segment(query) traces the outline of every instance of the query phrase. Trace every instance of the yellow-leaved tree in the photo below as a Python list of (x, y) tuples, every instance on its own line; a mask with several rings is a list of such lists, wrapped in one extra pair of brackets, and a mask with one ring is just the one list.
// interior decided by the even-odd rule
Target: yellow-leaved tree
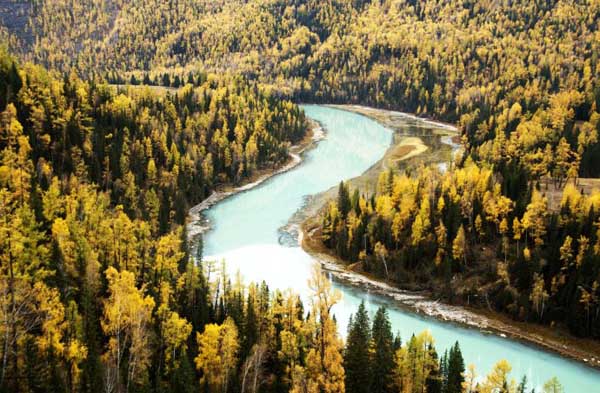
[(458, 261), (462, 261), (466, 266), (467, 247), (467, 243), (465, 231), (463, 226), (461, 225), (453, 242), (452, 247), (452, 254), (454, 259)]
[[(109, 298), (104, 302), (104, 314), (101, 324), (104, 334), (109, 337), (107, 349), (103, 356), (105, 367), (105, 385), (108, 392), (122, 392), (124, 382), (126, 391), (130, 391), (130, 387), (135, 383), (143, 383), (152, 353), (150, 346), (150, 341), (152, 313), (155, 303), (151, 296), (144, 296), (144, 288), (140, 289), (136, 287), (134, 274), (125, 270), (120, 272), (110, 266), (105, 272), (108, 283)], [(125, 359), (126, 369), (122, 368)], [(124, 370), (126, 375), (121, 375)]]
[(160, 342), (164, 351), (164, 361), (167, 373), (179, 366), (179, 358), (181, 354), (184, 354), (187, 349), (187, 340), (191, 333), (192, 329), (192, 325), (186, 319), (181, 317), (178, 313), (170, 309), (170, 303), (172, 290), (168, 283), (162, 283), (160, 290), (160, 304), (157, 309), (157, 317), (159, 321), (160, 331)]
[[(306, 358), (305, 378), (294, 378), (293, 391), (300, 391), (334, 393), (343, 393), (345, 388), (342, 352), (343, 344), (337, 333), (337, 325), (331, 314), (331, 309), (340, 299), (340, 293), (332, 289), (330, 280), (323, 274), (320, 265), (316, 264), (313, 270), (312, 276), (309, 280), (309, 286), (312, 291), (312, 310), (311, 315), (314, 319), (314, 328), (313, 341)], [(301, 389), (297, 386), (299, 380), (305, 385), (306, 389)]]
[(408, 343), (398, 349), (395, 355), (396, 366), (395, 375), (397, 385), (402, 393), (420, 392), (425, 391), (427, 380), (433, 372), (439, 372), (439, 367), (438, 360), (433, 351), (434, 339), (429, 331), (425, 331), (416, 336), (412, 336)]
[(238, 330), (233, 320), (228, 317), (221, 325), (213, 324), (206, 325), (203, 334), (197, 333), (198, 351), (198, 355), (195, 360), (197, 369), (203, 374), (199, 382), (208, 386), (212, 392), (227, 392), (229, 382), (231, 375), (237, 364), (239, 347), (238, 334)]
[(487, 375), (486, 379), (482, 384), (480, 392), (482, 393), (505, 392), (510, 392), (508, 393), (516, 392), (516, 384), (514, 379), (509, 380), (509, 375), (512, 369), (511, 365), (505, 360), (501, 360), (495, 364), (495, 365), (491, 372)]

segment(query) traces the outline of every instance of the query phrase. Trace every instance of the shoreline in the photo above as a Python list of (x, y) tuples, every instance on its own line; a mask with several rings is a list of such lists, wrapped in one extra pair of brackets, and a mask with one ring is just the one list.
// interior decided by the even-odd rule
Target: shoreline
[[(398, 307), (417, 314), (470, 329), (475, 329), (483, 334), (493, 334), (503, 338), (509, 338), (525, 345), (529, 345), (560, 356), (592, 369), (600, 369), (600, 343), (587, 339), (578, 339), (569, 335), (558, 337), (566, 332), (553, 330), (546, 326), (512, 320), (501, 314), (475, 308), (448, 304), (432, 298), (428, 291), (415, 291), (400, 289), (389, 283), (362, 273), (351, 270), (351, 266), (312, 243), (322, 243), (314, 237), (317, 226), (314, 221), (326, 202), (337, 188), (333, 188), (310, 197), (304, 207), (294, 214), (286, 226), (297, 231), (298, 244), (337, 279), (353, 286), (370, 290), (393, 301)], [(205, 200), (190, 209), (187, 222), (188, 238), (192, 239), (210, 229), (212, 224), (201, 213), (215, 204), (236, 194), (250, 190), (276, 175), (289, 171), (301, 163), (303, 153), (314, 147), (318, 141), (324, 138), (326, 132), (320, 124), (311, 120), (307, 134), (303, 140), (290, 148), (290, 158), (283, 164), (275, 168), (262, 169), (236, 187), (229, 184), (222, 184)], [(376, 176), (389, 158), (389, 154), (400, 144), (411, 136), (398, 134), (394, 128), (383, 122), (376, 115), (400, 116), (404, 118), (425, 121), (433, 127), (440, 126), (447, 131), (436, 135), (450, 139), (456, 135), (450, 126), (403, 113), (354, 105), (326, 105), (334, 108), (354, 112), (368, 117), (391, 129), (394, 133), (394, 138), (384, 156), (360, 176), (349, 180), (352, 184), (363, 182), (369, 177)], [(427, 149), (417, 152), (410, 150), (399, 161), (435, 153), (428, 145)], [(457, 147), (453, 141), (449, 143), (442, 141), (453, 153)]]
[(362, 114), (370, 118), (369, 113), (374, 114), (379, 113), (383, 113), (402, 117), (429, 125), (436, 128), (443, 129), (456, 133), (458, 132), (458, 128), (453, 124), (415, 115), (410, 113), (392, 110), (380, 109), (363, 105), (353, 104), (326, 104), (325, 106)]
[[(369, 118), (379, 123), (390, 130), (393, 135), (389, 146), (383, 156), (369, 167), (363, 174), (347, 180), (346, 183), (355, 188), (360, 188), (367, 191), (375, 189), (378, 179), (379, 173), (388, 169), (390, 164), (398, 164), (413, 158), (416, 158), (430, 164), (438, 164), (450, 162), (458, 151), (462, 149), (459, 145), (452, 141), (458, 134), (457, 130), (451, 126), (431, 120), (425, 120), (419, 117), (400, 112), (355, 105), (328, 104), (322, 106), (355, 113)], [(308, 195), (305, 204), (293, 214), (283, 228), (301, 228), (304, 222), (317, 215), (327, 201), (335, 197), (337, 190), (337, 185), (318, 194)], [(407, 126), (406, 121), (426, 121), (427, 127), (418, 127), (424, 130), (437, 128), (439, 132), (428, 133), (424, 135), (409, 135), (397, 131), (395, 121), (402, 121), (402, 126)], [(439, 138), (440, 148), (435, 149), (425, 143), (424, 139), (430, 137)], [(402, 154), (398, 155), (398, 149)]]
[[(338, 279), (351, 285), (371, 290), (392, 300), (400, 307), (416, 313), (471, 329), (475, 329), (484, 334), (493, 334), (503, 338), (510, 338), (523, 344), (537, 347), (594, 369), (600, 369), (600, 344), (590, 339), (582, 339), (574, 337), (562, 329), (554, 329), (547, 326), (524, 322), (515, 321), (498, 312), (482, 310), (477, 308), (450, 304), (432, 298), (428, 291), (412, 291), (400, 289), (385, 281), (351, 270), (351, 266), (330, 253), (315, 236), (318, 229), (318, 221), (319, 213), (331, 197), (331, 189), (313, 197), (302, 210), (295, 215), (298, 228), (298, 242), (301, 247)], [(449, 131), (457, 129), (445, 124), (428, 120), (402, 113), (354, 105), (329, 105), (327, 106), (362, 114), (397, 132), (387, 121), (382, 121), (382, 116), (399, 116), (425, 121), (433, 126)], [(379, 173), (378, 168), (384, 168), (387, 157), (406, 138), (394, 139), (385, 156), (359, 177), (349, 180), (352, 185), (363, 183), (373, 176), (373, 170)], [(432, 149), (427, 145), (428, 149), (419, 152), (409, 151), (400, 160), (417, 157)]]
[(303, 250), (310, 254), (326, 271), (331, 273), (337, 279), (350, 285), (368, 290), (393, 301), (395, 306), (411, 312), (465, 328), (476, 330), (481, 333), (487, 335), (493, 334), (501, 338), (508, 338), (522, 344), (532, 346), (565, 358), (582, 365), (596, 370), (600, 369), (600, 357), (597, 352), (585, 350), (586, 346), (599, 346), (590, 339), (580, 339), (570, 336), (565, 336), (562, 341), (556, 337), (552, 337), (555, 333), (549, 331), (549, 327), (523, 322), (515, 321), (497, 312), (486, 313), (482, 310), (475, 308), (449, 304), (431, 297), (430, 293), (426, 291), (416, 291), (401, 289), (385, 281), (360, 272), (351, 271), (351, 265), (346, 265), (343, 260), (321, 250), (309, 243), (321, 242), (313, 238), (312, 232), (317, 228), (302, 226), (300, 230), (299, 242)]
[(237, 186), (233, 186), (229, 184), (218, 185), (211, 195), (198, 204), (189, 209), (186, 226), (188, 240), (191, 240), (211, 229), (211, 223), (204, 217), (202, 213), (217, 203), (222, 201), (237, 194), (253, 189), (274, 176), (284, 173), (294, 168), (302, 162), (302, 155), (307, 151), (313, 148), (317, 142), (325, 138), (325, 131), (321, 125), (317, 122), (309, 119), (309, 124), (307, 132), (304, 138), (298, 143), (290, 147), (288, 160), (283, 164), (276, 168), (264, 169), (258, 170), (254, 175), (243, 181), (241, 185)]

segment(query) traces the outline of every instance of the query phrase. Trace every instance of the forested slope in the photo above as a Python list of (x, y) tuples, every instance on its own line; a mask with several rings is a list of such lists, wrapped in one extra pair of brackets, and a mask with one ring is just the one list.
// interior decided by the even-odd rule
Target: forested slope
[[(467, 374), (458, 343), (440, 357), (428, 332), (405, 340), (393, 336), (387, 312), (381, 307), (371, 321), (361, 304), (344, 345), (331, 309), (340, 297), (317, 266), (308, 286), (313, 292), (307, 309), (293, 291), (272, 291), (263, 283), (246, 285), (227, 276), (223, 268), (192, 254), (182, 225), (187, 205), (200, 199), (220, 181), (236, 182), (250, 175), (256, 168), (285, 159), (288, 144), (303, 136), (306, 126), (302, 112), (289, 101), (275, 100), (247, 81), (222, 78), (183, 88), (174, 94), (134, 88), (122, 90), (56, 74), (30, 64), (19, 66), (9, 55), (0, 51), (0, 90), (2, 97), (0, 119), (0, 392), (345, 392), (461, 392), (463, 383), (475, 386), (474, 369)], [(479, 381), (483, 393), (509, 385), (516, 392), (507, 361), (499, 361), (488, 376)], [(554, 379), (547, 386), (561, 386)]]
[[(134, 391), (151, 386), (158, 390), (169, 381), (176, 392), (198, 384), (192, 364), (197, 348), (194, 332), (202, 332), (207, 322), (223, 322), (229, 314), (230, 289), (210, 290), (201, 267), (190, 257), (183, 226), (189, 205), (198, 202), (221, 182), (239, 182), (263, 166), (277, 164), (287, 159), (287, 146), (303, 137), (306, 127), (303, 113), (291, 102), (271, 98), (256, 87), (239, 79), (212, 78), (196, 87), (189, 85), (174, 94), (156, 94), (144, 89), (118, 90), (109, 86), (85, 82), (73, 76), (64, 78), (29, 63), (20, 68), (5, 52), (0, 52), (0, 211), (0, 271), (1, 359), (0, 391), (125, 391)], [(210, 293), (216, 294), (215, 304), (209, 298)], [(222, 289), (232, 284), (223, 280)], [(267, 291), (262, 301), (270, 302)], [(188, 344), (195, 347), (189, 354)]]
[[(221, 182), (239, 182), (260, 167), (283, 162), (288, 144), (301, 138), (305, 125), (302, 113), (284, 98), (306, 101), (356, 103), (399, 109), (458, 124), (466, 152), (446, 174), (425, 167), (415, 176), (389, 172), (380, 178), (376, 195), (363, 195), (341, 186), (338, 201), (325, 212), (322, 225), (325, 243), (340, 256), (401, 285), (431, 287), (447, 298), (500, 310), (522, 320), (566, 324), (575, 334), (600, 337), (600, 284), (598, 194), (583, 195), (576, 178), (600, 176), (599, 2), (595, 0), (538, 1), (400, 0), (269, 0), (231, 1), (17, 0), (1, 2), (0, 38), (18, 56), (62, 73), (54, 74), (23, 62), (20, 68), (3, 52), (0, 63), (2, 246), (3, 361), (1, 386), (12, 392), (29, 375), (27, 391), (50, 383), (122, 391), (181, 384), (182, 391), (199, 377), (214, 390), (235, 390), (260, 356), (259, 336), (270, 345), (265, 380), (269, 390), (284, 391), (294, 386), (340, 392), (340, 345), (326, 304), (305, 321), (291, 305), (286, 315), (297, 315), (287, 328), (305, 346), (296, 354), (291, 336), (282, 334), (279, 299), (254, 293), (260, 289), (209, 288), (188, 254), (182, 224), (188, 208)], [(219, 323), (207, 330), (202, 346), (240, 355), (215, 366), (227, 374), (208, 379), (209, 359), (197, 360), (198, 375), (192, 369), (198, 346), (194, 336), (209, 322)], [(180, 86), (191, 82), (176, 94), (157, 95), (141, 87), (117, 91), (104, 82)], [(243, 331), (239, 340), (223, 341), (222, 337), (235, 337), (229, 315), (237, 329), (248, 329), (256, 313), (267, 316), (264, 330)], [(448, 371), (432, 360), (430, 372), (444, 380), (443, 391), (448, 391)], [(563, 199), (553, 210), (546, 199), (568, 184)], [(135, 308), (115, 309), (115, 299), (126, 295)], [(421, 355), (431, 361), (427, 337), (421, 338)], [(401, 348), (394, 366), (402, 382)], [(121, 312), (130, 320), (114, 327)], [(241, 341), (244, 352), (237, 352), (234, 342)]]
[[(522, 123), (521, 131), (537, 135), (525, 141), (529, 160), (540, 160), (537, 143), (550, 139), (554, 148), (560, 138), (539, 136), (538, 128), (553, 128), (562, 132), (565, 107), (570, 109), (573, 122), (589, 119), (590, 110), (600, 104), (598, 49), (600, 4), (596, 1), (416, 1), (400, 0), (370, 1), (331, 0), (325, 1), (299, 0), (295, 1), (261, 0), (224, 2), (177, 0), (166, 2), (96, 0), (84, 3), (60, 0), (35, 2), (29, 9), (29, 27), (11, 28), (12, 35), (23, 38), (15, 48), (22, 56), (61, 70), (120, 81), (180, 85), (189, 78), (188, 73), (214, 71), (241, 74), (267, 85), (286, 96), (308, 101), (359, 103), (400, 109), (458, 123), (467, 138), (468, 146), (476, 155), (490, 151), (485, 142), (509, 135)], [(581, 159), (580, 173), (584, 176), (598, 176), (600, 167), (597, 144)], [(590, 138), (581, 137), (581, 141), (569, 140), (572, 150), (578, 150), (578, 143), (591, 144)], [(540, 116), (536, 111), (548, 108), (547, 117)]]

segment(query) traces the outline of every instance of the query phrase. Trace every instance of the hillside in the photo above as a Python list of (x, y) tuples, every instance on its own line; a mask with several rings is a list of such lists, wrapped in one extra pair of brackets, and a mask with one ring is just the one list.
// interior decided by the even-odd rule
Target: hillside
[[(439, 357), (430, 334), (394, 338), (386, 308), (378, 308), (372, 323), (363, 303), (350, 322), (346, 344), (340, 338), (337, 319), (329, 312), (340, 298), (317, 268), (310, 280), (310, 312), (293, 292), (272, 291), (266, 284), (245, 286), (202, 257), (202, 242), (189, 246), (185, 223), (190, 208), (224, 185), (238, 185), (287, 162), (290, 147), (304, 140), (308, 124), (298, 102), (356, 104), (403, 111), (457, 125), (464, 149), (446, 168), (399, 159), (427, 148), (415, 140), (395, 151), (368, 175), (378, 179), (368, 192), (341, 182), (336, 200), (329, 203), (313, 223), (319, 245), (358, 270), (403, 288), (424, 289), (443, 300), (474, 307), (594, 340), (600, 340), (600, 193), (596, 189), (600, 172), (600, 0), (0, 0), (0, 392), (79, 391), (118, 393), (144, 391), (388, 393), (524, 392), (528, 383), (509, 381), (510, 364), (500, 360), (487, 378), (476, 378), (474, 370), (466, 371), (458, 343)], [(561, 392), (559, 381), (551, 379), (544, 390)]]
[[(29, 12), (29, 28), (34, 36), (33, 45), (14, 48), (24, 57), (64, 71), (74, 71), (83, 76), (101, 76), (111, 81), (133, 81), (157, 84), (181, 84), (196, 72), (228, 72), (242, 74), (286, 96), (305, 101), (356, 103), (399, 109), (457, 123), (468, 137), (469, 146), (477, 155), (490, 154), (486, 142), (495, 139), (501, 130), (508, 137), (520, 122), (530, 134), (542, 120), (535, 112), (550, 107), (548, 122), (562, 133), (566, 117), (574, 122), (588, 120), (592, 109), (600, 105), (598, 49), (600, 39), (598, 29), (600, 6), (597, 1), (475, 2), (465, 0), (412, 2), (404, 0), (368, 1), (333, 0), (325, 1), (300, 0), (292, 2), (269, 0), (236, 1), (226, 2), (179, 0), (169, 2), (137, 1), (130, 2), (99, 0), (83, 3), (60, 0), (39, 2), (35, 7), (24, 8), (17, 1), (13, 7)], [(581, 157), (580, 175), (595, 178), (600, 172), (596, 146)], [(535, 138), (525, 146), (528, 161), (539, 160)], [(575, 136), (567, 140), (576, 151), (578, 142)], [(553, 147), (561, 138), (551, 137)], [(26, 30), (12, 28), (17, 35)], [(580, 142), (589, 143), (589, 138), (583, 137)]]

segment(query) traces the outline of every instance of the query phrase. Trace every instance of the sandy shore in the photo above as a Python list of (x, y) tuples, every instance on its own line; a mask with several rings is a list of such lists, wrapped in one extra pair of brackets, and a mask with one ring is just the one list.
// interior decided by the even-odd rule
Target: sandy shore
[[(311, 198), (305, 208), (295, 216), (295, 223), (289, 224), (300, 228), (298, 238), (299, 244), (339, 280), (364, 288), (390, 298), (400, 307), (445, 321), (476, 329), (486, 334), (495, 334), (501, 337), (508, 337), (529, 345), (534, 345), (543, 349), (580, 362), (592, 367), (600, 368), (600, 343), (593, 340), (576, 338), (564, 331), (536, 324), (514, 321), (505, 315), (487, 310), (451, 305), (432, 298), (430, 293), (401, 290), (386, 282), (354, 271), (340, 259), (330, 253), (320, 242), (318, 213), (325, 203), (335, 195), (335, 188)], [(424, 155), (437, 156), (432, 146), (407, 149), (400, 149), (398, 147), (420, 145), (423, 140), (415, 141), (410, 135), (403, 138), (394, 138), (394, 142), (381, 160), (361, 176), (350, 181), (353, 187), (363, 187), (373, 181), (381, 170), (385, 169), (390, 161), (406, 160)], [(401, 113), (358, 106), (335, 105), (334, 107), (359, 113), (369, 117), (393, 129), (394, 123), (391, 119), (396, 116), (405, 116), (417, 120), (419, 118)], [(456, 128), (450, 125), (426, 120), (428, 126), (440, 127), (442, 143), (449, 145), (453, 155), (460, 149), (453, 140), (456, 135)], [(402, 157), (392, 156), (398, 151), (402, 151), (406, 154)]]
[[(457, 129), (450, 125), (423, 119), (400, 112), (383, 110), (357, 105), (326, 105), (333, 108), (354, 112), (368, 117), (378, 122), (393, 131), (392, 142), (382, 158), (375, 163), (364, 173), (360, 176), (347, 181), (350, 187), (365, 190), (368, 194), (375, 189), (379, 174), (383, 171), (413, 159), (426, 165), (451, 162), (453, 156), (462, 148), (452, 140), (458, 135)], [(337, 185), (319, 194), (307, 196), (306, 204), (293, 215), (285, 227), (286, 231), (295, 234), (307, 219), (318, 215), (319, 211), (325, 203), (337, 195)], [(404, 131), (406, 124), (420, 130), (419, 135), (408, 134)], [(429, 146), (426, 140), (432, 138), (438, 141), (438, 146)]]

